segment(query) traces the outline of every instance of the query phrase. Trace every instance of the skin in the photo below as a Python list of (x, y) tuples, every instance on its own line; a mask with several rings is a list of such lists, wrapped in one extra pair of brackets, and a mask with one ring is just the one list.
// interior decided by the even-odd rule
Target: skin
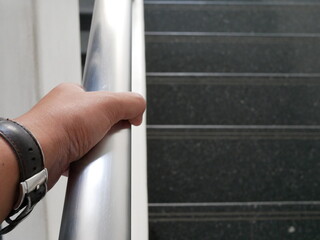
[[(28, 112), (14, 120), (29, 129), (39, 142), (43, 150), (45, 159), (45, 166), (48, 170), (49, 175), (48, 184), (49, 189), (56, 183), (62, 174), (68, 170), (70, 163), (80, 159), (83, 156), (92, 148), (113, 128), (122, 128), (141, 124), (146, 105), (145, 101), (139, 94), (133, 93), (89, 92), (85, 92), (80, 85), (73, 84), (61, 84), (42, 99)], [(14, 154), (9, 145), (0, 137), (0, 224), (10, 212), (18, 197), (18, 181), (19, 177), (18, 164)]]

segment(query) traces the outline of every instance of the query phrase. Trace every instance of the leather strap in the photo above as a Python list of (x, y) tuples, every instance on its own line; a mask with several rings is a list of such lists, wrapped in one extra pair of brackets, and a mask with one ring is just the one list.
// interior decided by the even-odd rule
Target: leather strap
[[(20, 176), (20, 195), (19, 200), (14, 209), (6, 220), (9, 225), (0, 231), (0, 234), (4, 234), (10, 231), (32, 211), (36, 203), (37, 203), (43, 198), (47, 191), (47, 171), (44, 167), (44, 160), (41, 148), (34, 136), (23, 126), (11, 120), (0, 118), (0, 136), (4, 138), (9, 144), (13, 150), (18, 161)], [(13, 220), (10, 218), (20, 212), (20, 214)]]
[(20, 176), (20, 183), (31, 177), (42, 170), (44, 167), (43, 159), (43, 155), (41, 150), (37, 142), (31, 133), (25, 128), (19, 124), (13, 121), (0, 119), (0, 135), (12, 146), (17, 158), (19, 164)]

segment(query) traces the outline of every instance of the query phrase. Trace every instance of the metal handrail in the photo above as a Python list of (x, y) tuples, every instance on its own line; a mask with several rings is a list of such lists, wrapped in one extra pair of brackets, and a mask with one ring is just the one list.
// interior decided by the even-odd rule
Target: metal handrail
[[(131, 220), (131, 240), (148, 240), (148, 208), (147, 185), (147, 159), (146, 152), (147, 154), (146, 125), (145, 119), (140, 126), (132, 128), (132, 179), (131, 190), (132, 197)], [(144, 18), (144, 4), (143, 0), (134, 0), (133, 4), (132, 15), (133, 28), (132, 29), (132, 91), (139, 93), (146, 97), (146, 74), (145, 51), (145, 41)]]
[[(131, 131), (127, 129), (119, 131), (106, 137), (88, 154), (82, 160), (72, 164), (70, 171), (59, 240), (66, 240), (99, 239), (126, 240), (131, 239), (131, 145), (130, 137)], [(116, 92), (121, 91), (130, 91), (131, 85), (131, 15), (132, 5), (131, 0), (96, 0), (93, 15), (87, 53), (87, 57), (84, 76), (84, 88), (88, 91), (97, 91), (103, 90)]]

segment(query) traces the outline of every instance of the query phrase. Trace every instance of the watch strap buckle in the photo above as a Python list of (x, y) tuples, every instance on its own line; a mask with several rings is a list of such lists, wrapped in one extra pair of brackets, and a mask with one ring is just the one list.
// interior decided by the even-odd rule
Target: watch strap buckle
[[(46, 168), (44, 168), (44, 169), (31, 177), (27, 179), (23, 182), (20, 182), (20, 190), (19, 199), (14, 207), (14, 211), (15, 210), (19, 209), (24, 201), (26, 196), (31, 197), (32, 195), (31, 193), (36, 190), (39, 190), (42, 185), (44, 185), (45, 189), (45, 194), (47, 191), (47, 186), (48, 172)], [(30, 201), (33, 202), (35, 201)]]

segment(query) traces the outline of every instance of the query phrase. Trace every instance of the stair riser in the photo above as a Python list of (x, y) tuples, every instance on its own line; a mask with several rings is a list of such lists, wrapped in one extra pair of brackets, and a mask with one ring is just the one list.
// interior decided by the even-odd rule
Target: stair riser
[[(252, 125), (320, 125), (320, 113), (319, 109), (320, 105), (320, 82), (316, 85), (290, 85), (290, 78), (287, 79), (288, 85), (268, 85), (268, 81), (270, 80), (271, 84), (277, 81), (281, 82), (283, 79), (265, 79), (264, 83), (259, 82), (260, 78), (254, 79), (243, 79), (243, 83), (241, 82), (228, 84), (228, 78), (221, 79), (221, 83), (215, 84), (215, 79), (209, 79), (207, 82), (205, 78), (194, 79), (190, 84), (183, 84), (183, 78), (179, 78), (180, 83), (170, 83), (161, 84), (162, 79), (158, 79), (157, 83), (153, 84), (148, 84), (147, 98), (148, 102), (148, 124), (184, 124), (191, 125), (195, 124), (228, 125), (241, 125), (245, 124)], [(151, 82), (154, 78), (150, 77), (147, 79)], [(309, 79), (301, 80), (307, 83)], [(255, 85), (255, 79), (258, 85)]]
[(244, 202), (267, 201), (295, 201), (320, 200), (319, 182), (315, 180), (319, 177), (320, 160), (320, 136), (311, 136), (301, 133), (295, 136), (291, 134), (279, 136), (265, 133), (256, 134), (239, 135), (232, 133), (222, 133), (214, 134), (214, 132), (194, 134), (190, 137), (186, 134), (173, 133), (169, 136), (163, 135), (163, 130), (159, 135), (149, 132), (148, 151), (148, 176), (149, 202), (163, 203), (178, 202)]
[(146, 45), (147, 71), (150, 72), (204, 72), (259, 73), (318, 73), (320, 69), (319, 59), (320, 53), (319, 37), (272, 37), (232, 36), (168, 36), (146, 35)]
[(199, 221), (163, 222), (149, 223), (150, 227), (149, 232), (150, 239), (165, 240), (210, 240), (214, 239), (225, 240), (246, 240), (250, 239), (269, 240), (280, 240), (303, 239), (307, 236), (311, 239), (317, 239), (319, 227), (319, 220), (309, 219), (311, 220), (275, 220), (257, 221), (254, 219), (247, 221), (241, 219), (236, 221), (207, 221), (197, 222)]
[(296, 5), (259, 5), (249, 4), (245, 5), (215, 4), (210, 5), (198, 4), (145, 4), (145, 16), (147, 20), (145, 23), (146, 31), (155, 31), (196, 32), (247, 32), (270, 33), (320, 33), (320, 24), (313, 24), (320, 21), (320, 5), (308, 5), (304, 6)]

